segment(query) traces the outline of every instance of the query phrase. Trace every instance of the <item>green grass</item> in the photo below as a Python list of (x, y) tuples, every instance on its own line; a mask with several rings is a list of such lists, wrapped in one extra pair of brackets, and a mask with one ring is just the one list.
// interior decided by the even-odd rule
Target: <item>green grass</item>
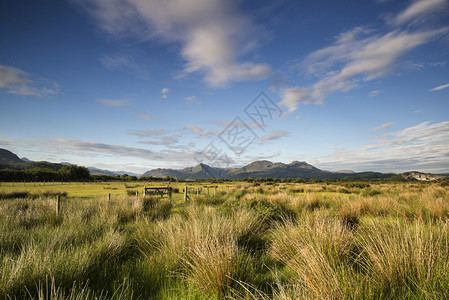
[[(229, 188), (221, 184), (216, 195), (212, 188), (207, 196), (203, 185), (203, 194), (196, 196), (196, 189), (200, 184), (193, 186), (189, 201), (183, 202), (182, 184), (173, 183), (182, 192), (174, 194), (173, 202), (155, 197), (128, 196), (126, 191), (143, 190), (143, 183), (54, 183), (0, 184), (0, 217), (0, 298), (21, 299), (25, 298), (40, 299), (256, 299), (395, 299), (399, 298), (422, 299), (443, 299), (449, 297), (449, 198), (448, 188), (438, 184), (374, 183), (367, 185), (288, 184), (282, 183), (273, 185), (235, 184)], [(61, 210), (58, 215), (55, 210), (56, 193), (49, 190), (68, 193), (61, 200)], [(110, 203), (106, 196), (112, 194)]]

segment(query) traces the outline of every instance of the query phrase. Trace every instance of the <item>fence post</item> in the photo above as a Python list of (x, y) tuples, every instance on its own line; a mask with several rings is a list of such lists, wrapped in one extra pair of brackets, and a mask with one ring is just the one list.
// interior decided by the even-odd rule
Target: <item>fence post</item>
[(187, 201), (187, 184), (184, 189), (184, 201)]
[(199, 196), (200, 192), (200, 188), (198, 186), (197, 188), (197, 196)]
[(140, 200), (139, 199), (139, 193), (140, 192), (136, 191), (136, 201)]
[(214, 191), (214, 195), (218, 194), (217, 193), (217, 186), (215, 186)]
[(146, 196), (146, 186), (144, 186), (143, 198), (144, 197)]
[(111, 199), (111, 195), (109, 192), (108, 194), (108, 204), (110, 204)]
[(207, 187), (207, 194), (209, 197), (209, 187)]
[(172, 203), (172, 189), (170, 186), (168, 189), (168, 198), (170, 202), (171, 205)]
[(58, 194), (57, 197), (56, 201), (56, 205), (55, 210), (56, 208), (56, 214), (58, 215), (60, 211), (60, 194)]

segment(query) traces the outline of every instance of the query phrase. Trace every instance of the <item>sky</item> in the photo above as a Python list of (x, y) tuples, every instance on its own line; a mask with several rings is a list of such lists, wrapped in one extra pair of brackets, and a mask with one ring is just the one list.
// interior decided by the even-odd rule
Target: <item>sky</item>
[(305, 161), (321, 169), (333, 171), (343, 170), (393, 172), (418, 171), (449, 174), (449, 4), (447, 0), (259, 0), (1, 0), (0, 5), (0, 147), (35, 161), (65, 162), (115, 171), (123, 170), (140, 174), (153, 168), (184, 168), (202, 163), (217, 167), (240, 167), (257, 160), (280, 162)]

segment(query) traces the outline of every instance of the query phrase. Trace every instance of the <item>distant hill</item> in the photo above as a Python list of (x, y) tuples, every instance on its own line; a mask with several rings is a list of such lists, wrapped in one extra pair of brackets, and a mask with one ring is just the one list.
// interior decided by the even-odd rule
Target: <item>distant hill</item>
[(5, 164), (11, 164), (24, 163), (24, 161), (20, 159), (17, 155), (10, 151), (5, 149), (1, 149), (0, 147), (0, 163)]
[(401, 175), (407, 180), (412, 181), (427, 181), (442, 180), (446, 178), (448, 176), (444, 175), (441, 175), (426, 173), (416, 171), (412, 171), (410, 172), (406, 172)]
[(43, 161), (37, 162), (26, 159), (26, 161), (20, 159), (17, 155), (10, 151), (5, 149), (0, 149), (0, 169), (5, 169), (26, 170), (36, 168), (46, 168), (56, 170), (60, 170), (63, 166), (62, 164), (52, 163)]
[(91, 175), (97, 175), (116, 176), (118, 175), (121, 176), (125, 174), (126, 174), (130, 176), (140, 176), (139, 174), (131, 172), (121, 171), (111, 171), (94, 167), (88, 167), (89, 170)]
[(110, 171), (96, 168), (94, 167), (88, 167), (89, 170), (91, 175), (102, 175), (113, 176), (118, 175)]
[(279, 162), (275, 163), (263, 160), (251, 163), (241, 168), (228, 168), (224, 169), (211, 167), (205, 164), (200, 164), (195, 167), (191, 167), (178, 170), (172, 169), (156, 169), (145, 172), (142, 176), (164, 177), (169, 176), (181, 179), (210, 179), (214, 178), (233, 179), (239, 178), (241, 179), (253, 177), (256, 178), (264, 177), (279, 178), (288, 178), (323, 179), (327, 178), (332, 179), (374, 179), (385, 180), (391, 178), (394, 174), (387, 174), (376, 172), (358, 172), (346, 173), (332, 172), (321, 170), (305, 162), (296, 161), (286, 164)]
[[(438, 175), (413, 171), (400, 174), (373, 172), (356, 172), (345, 170), (335, 172), (331, 172), (319, 169), (303, 161), (294, 161), (288, 164), (262, 160), (253, 162), (241, 168), (220, 168), (212, 167), (202, 163), (194, 167), (190, 167), (178, 170), (174, 169), (154, 169), (146, 172), (141, 176), (164, 177), (168, 176), (180, 179), (212, 179), (216, 178), (229, 179), (261, 178), (280, 178), (329, 179), (364, 180), (392, 180), (425, 181), (442, 180), (448, 177), (445, 175)], [(52, 163), (44, 161), (31, 161), (26, 158), (20, 159), (17, 155), (10, 151), (5, 149), (0, 149), (0, 169), (4, 169), (27, 170), (37, 168), (44, 168), (56, 170), (60, 170), (64, 165), (72, 165), (68, 162), (58, 163)], [(113, 176), (126, 174), (139, 177), (139, 174), (123, 171), (112, 171), (89, 167), (90, 174), (95, 175), (104, 175)]]

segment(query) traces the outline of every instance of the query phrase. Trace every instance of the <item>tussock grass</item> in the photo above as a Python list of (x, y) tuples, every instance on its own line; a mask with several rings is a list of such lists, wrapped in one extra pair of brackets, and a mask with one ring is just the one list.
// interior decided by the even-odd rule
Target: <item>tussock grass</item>
[[(261, 299), (381, 299), (385, 298), (448, 299), (449, 273), (449, 198), (447, 186), (430, 183), (356, 183), (278, 184), (235, 184), (226, 191), (208, 195), (191, 195), (191, 200), (184, 203), (182, 193), (173, 197), (173, 202), (159, 197), (126, 195), (126, 189), (131, 190), (140, 186), (108, 183), (107, 188), (116, 188), (109, 202), (102, 185), (85, 184), (87, 193), (103, 192), (99, 197), (87, 198), (62, 197), (59, 215), (55, 210), (55, 192), (38, 192), (43, 187), (26, 184), (31, 188), (7, 192), (0, 202), (0, 298), (63, 299)], [(69, 187), (68, 196), (84, 192), (73, 190), (82, 185), (54, 184), (53, 190)]]
[(318, 298), (342, 298), (357, 291), (357, 282), (353, 282), (353, 278), (357, 277), (355, 273), (350, 266), (352, 262), (353, 240), (353, 234), (338, 221), (321, 214), (302, 218), (296, 225), (288, 221), (278, 226), (272, 233), (272, 243), (269, 254), (278, 261), (283, 263), (291, 274), (290, 282), (297, 287), (301, 287), (308, 295)]
[(448, 257), (449, 253), (448, 226), (447, 221), (434, 224), (430, 222), (425, 223), (421, 220), (416, 220), (411, 223), (407, 222), (395, 221), (389, 224), (384, 224), (371, 220), (357, 238), (357, 242), (363, 250), (363, 258), (362, 263), (364, 270), (373, 279), (373, 286), (379, 294), (391, 297), (409, 297), (443, 299), (449, 295), (445, 287), (449, 286), (449, 264)]

